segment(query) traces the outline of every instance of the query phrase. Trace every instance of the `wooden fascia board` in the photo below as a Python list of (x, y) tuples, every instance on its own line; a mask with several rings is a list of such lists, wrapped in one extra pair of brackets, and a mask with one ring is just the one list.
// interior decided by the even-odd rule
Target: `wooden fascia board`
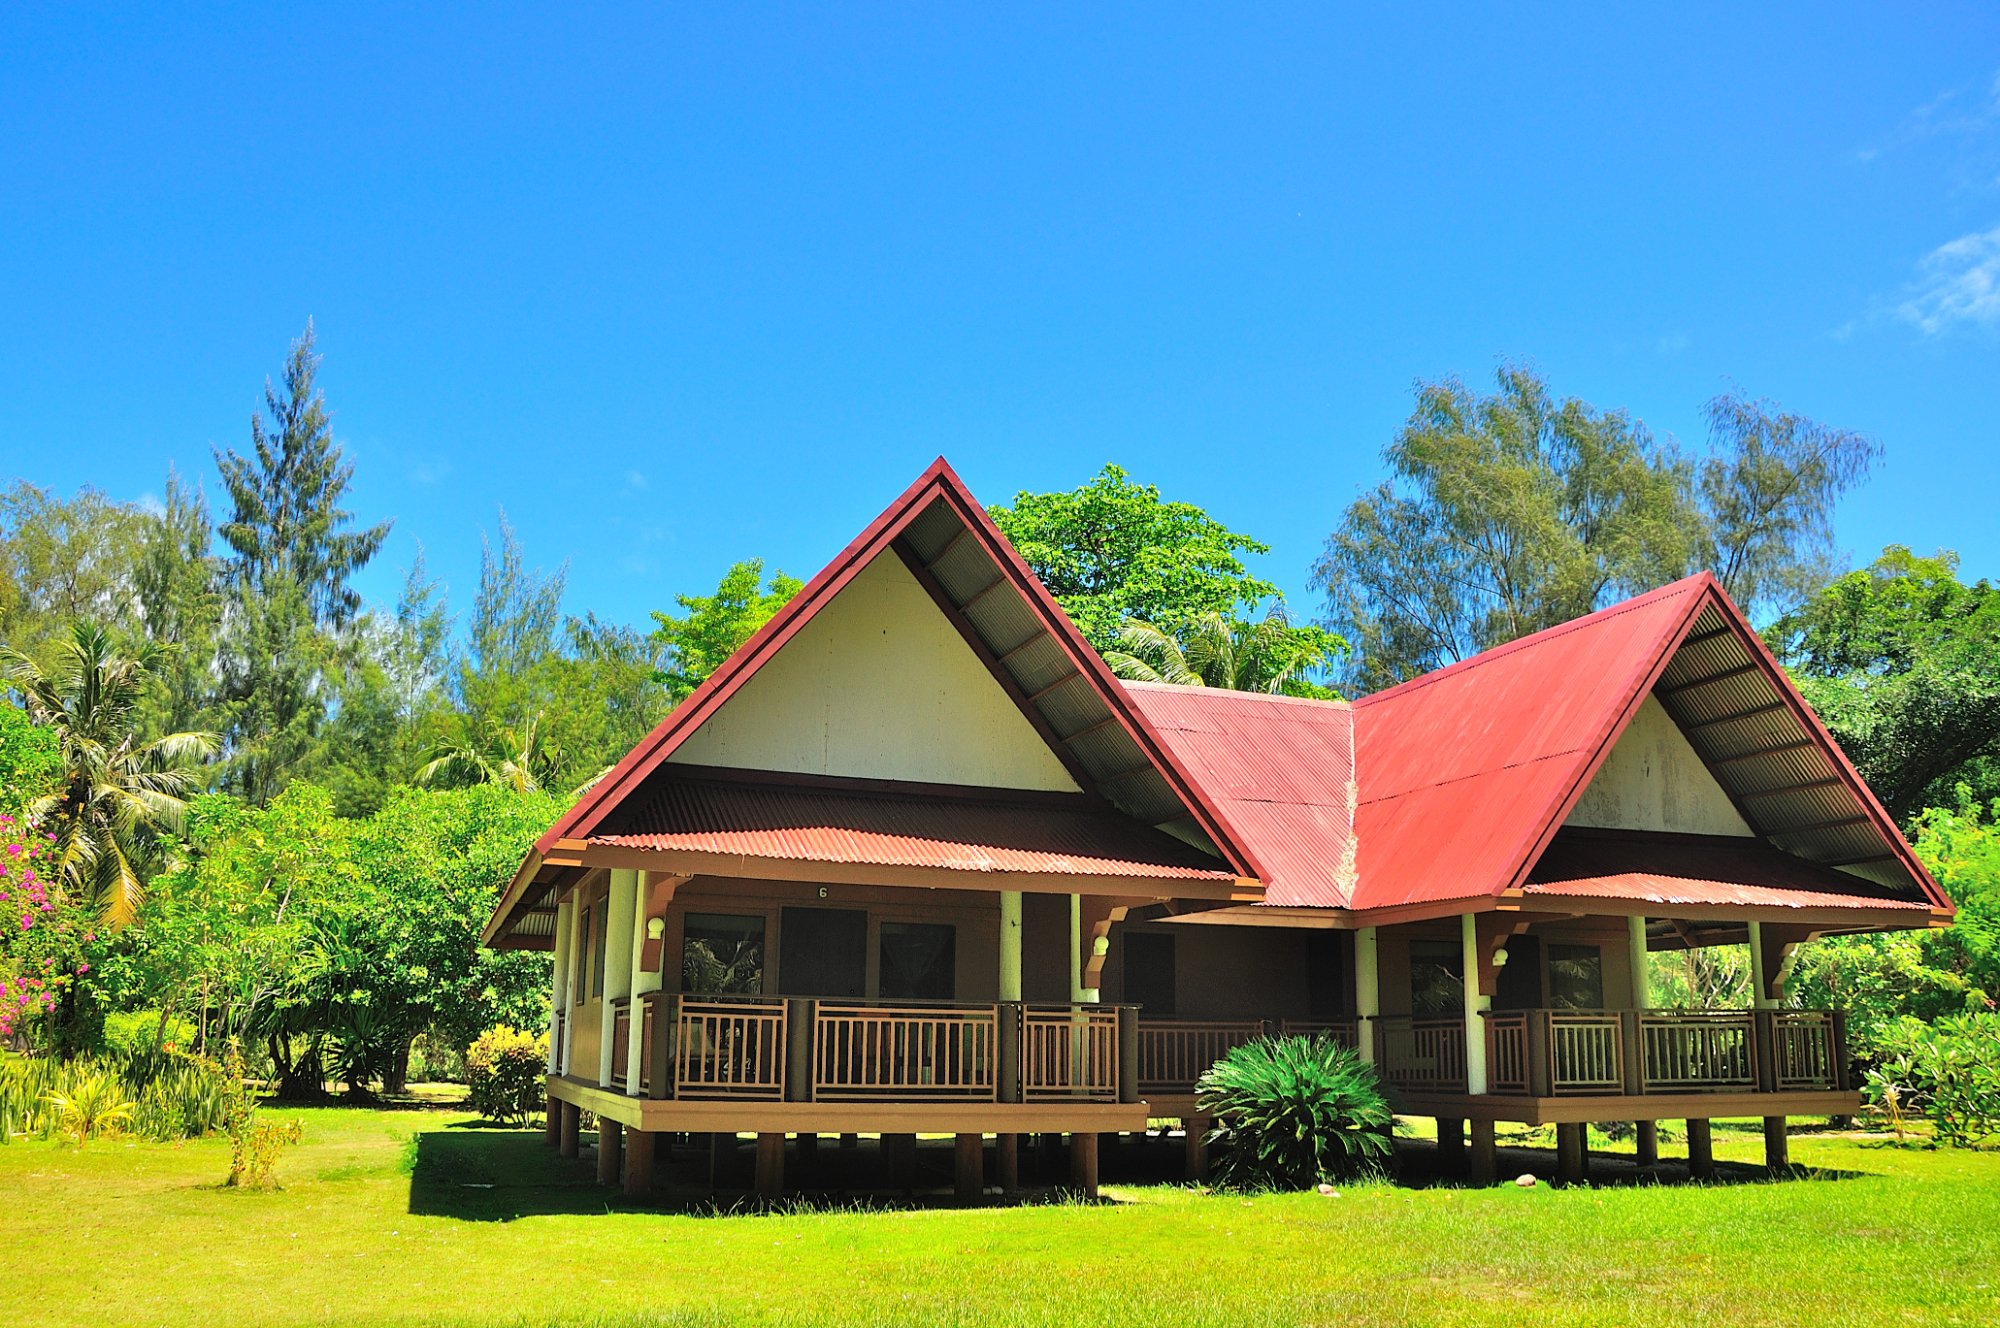
[(1262, 898), (1263, 884), (1247, 878), (1210, 882), (1148, 876), (955, 870), (947, 868), (825, 862), (679, 849), (655, 849), (589, 844), (579, 854), (578, 865), (595, 868), (643, 870), (688, 876), (705, 876), (831, 884), (1061, 894), (1101, 895), (1164, 900), (1176, 897), (1252, 902)]
[(481, 932), (478, 944), (492, 948), (511, 922), (511, 915), (534, 882), (544, 864), (542, 855), (531, 847)]

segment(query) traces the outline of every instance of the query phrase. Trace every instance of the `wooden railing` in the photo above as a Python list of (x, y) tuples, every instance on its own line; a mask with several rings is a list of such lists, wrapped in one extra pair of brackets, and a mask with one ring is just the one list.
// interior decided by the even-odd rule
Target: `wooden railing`
[(998, 1005), (923, 1007), (851, 1004), (820, 1000), (813, 1009), (813, 1097), (819, 1100), (860, 1099), (955, 1099), (992, 1101), (996, 1098)]
[(1267, 1025), (1262, 1021), (1143, 1019), (1139, 1021), (1138, 1070), (1141, 1093), (1191, 1093), (1199, 1077), (1233, 1048), (1267, 1034)]
[(1618, 1013), (1559, 1011), (1538, 1012), (1546, 1019), (1551, 1092), (1557, 1094), (1615, 1094), (1624, 1090), (1624, 1051), (1621, 1019)]
[(713, 998), (685, 996), (678, 1000), (678, 1015), (673, 1059), (675, 1096), (686, 1098), (782, 1099), (785, 1095), (788, 1004), (782, 1000), (732, 997)]
[(1817, 1089), (1837, 1087), (1845, 1071), (1841, 1058), (1839, 1020), (1832, 1014), (1820, 1011), (1773, 1011), (1770, 1016), (1771, 1034), (1769, 1040), (1775, 1087), (1782, 1089)]
[(1758, 1085), (1754, 1012), (1743, 1010), (1638, 1011), (1636, 1018), (1643, 1055), (1643, 1092), (1749, 1091)]
[(1529, 1094), (1535, 1082), (1531, 1069), (1532, 1060), (1530, 1031), (1531, 1011), (1491, 1012), (1486, 1017), (1488, 1089), (1494, 1093)]
[[(1065, 1099), (1116, 1101), (1119, 1095), (1119, 1013), (1115, 1008), (1082, 1006), (1024, 1006), (1022, 1013), (1020, 1065), (1022, 1099), (1026, 1101)], [(1143, 1059), (1143, 1035), (1140, 1054)]]
[(614, 1084), (622, 1087), (627, 1084), (629, 1065), (631, 1002), (629, 998), (616, 998), (611, 1003), (613, 1013), (612, 1036), (612, 1079)]
[(1359, 1020), (1352, 1018), (1304, 1020), (1283, 1020), (1278, 1023), (1278, 1032), (1283, 1035), (1311, 1036), (1322, 1033), (1327, 1034), (1337, 1044), (1350, 1050), (1356, 1050), (1359, 1046)]
[(1386, 1082), (1401, 1088), (1463, 1091), (1467, 1084), (1465, 1022), (1457, 1017), (1380, 1017), (1375, 1022), (1378, 1069)]
[(659, 1001), (641, 998), (640, 1066), (636, 1085), (627, 1082), (627, 1091), (642, 1095), (650, 1091), (655, 1037), (656, 1013), (660, 1008)]

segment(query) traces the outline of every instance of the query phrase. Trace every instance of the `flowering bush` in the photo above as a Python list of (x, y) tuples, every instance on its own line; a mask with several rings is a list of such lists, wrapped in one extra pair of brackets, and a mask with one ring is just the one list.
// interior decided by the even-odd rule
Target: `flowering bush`
[(548, 1038), (503, 1026), (485, 1031), (469, 1048), (465, 1057), (470, 1105), (485, 1118), (512, 1125), (523, 1124), (544, 1106), (544, 1077), (547, 1070)]
[(32, 827), (11, 816), (0, 815), (0, 1040), (25, 1034), (33, 1022), (51, 1023), (68, 994), (91, 973), (109, 947), (109, 938), (101, 935), (93, 912), (72, 898), (55, 877), (48, 859), (52, 837), (35, 833)]

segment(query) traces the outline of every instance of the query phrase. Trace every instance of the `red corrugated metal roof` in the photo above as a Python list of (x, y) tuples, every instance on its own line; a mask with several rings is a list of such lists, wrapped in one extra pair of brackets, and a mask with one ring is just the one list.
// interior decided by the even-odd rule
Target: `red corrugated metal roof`
[(588, 842), (619, 847), (813, 862), (943, 869), (975, 873), (1023, 873), (1230, 882), (1236, 877), (1205, 853), (1082, 796), (1012, 797), (997, 789), (973, 796), (886, 792), (882, 789), (677, 778), (652, 779), (639, 798), (628, 801)]
[(1625, 900), (1675, 906), (1758, 906), (1792, 908), (1840, 908), (1897, 910), (1928, 914), (1930, 906), (1927, 902), (1743, 884), (1738, 882), (1703, 880), (1641, 872), (1526, 885), (1524, 895)]
[(1252, 843), (1266, 873), (1267, 901), (1341, 908), (1349, 903), (1353, 882), (1353, 858), (1350, 850), (1354, 783), (1353, 715), (1346, 703), (1286, 698), (1208, 688), (1124, 683), (1126, 693), (1184, 767), (1193, 772), (1235, 833)]

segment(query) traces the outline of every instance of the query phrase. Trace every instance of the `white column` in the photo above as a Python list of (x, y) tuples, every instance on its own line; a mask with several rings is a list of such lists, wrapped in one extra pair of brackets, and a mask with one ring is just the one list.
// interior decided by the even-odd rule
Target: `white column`
[(1081, 900), (1079, 895), (1070, 895), (1069, 975), (1070, 999), (1072, 1003), (1081, 1003), (1086, 999), (1082, 982), (1082, 923)]
[(552, 1001), (549, 1034), (548, 1073), (560, 1075), (566, 1072), (566, 1049), (560, 1046), (557, 1025), (570, 1004), (573, 978), (571, 954), (574, 904), (566, 899), (557, 905), (553, 953), (553, 976), (551, 994)]
[(600, 1061), (598, 1079), (600, 1086), (612, 1086), (614, 1055), (615, 1000), (629, 995), (633, 954), (631, 939), (634, 919), (634, 879), (639, 873), (615, 869), (610, 874), (606, 911), (605, 977), (601, 1010)]
[(1355, 973), (1354, 972), (1358, 1049), (1363, 1060), (1372, 1063), (1376, 1061), (1375, 1038), (1375, 1019), (1380, 1013), (1380, 993), (1378, 973), (1378, 935), (1376, 927), (1363, 927), (1354, 932)]
[(627, 1091), (636, 1093), (638, 1068), (642, 1063), (644, 1036), (643, 1010), (637, 998), (646, 993), (660, 990), (661, 978), (657, 967), (649, 972), (644, 968), (642, 955), (648, 939), (646, 908), (649, 883), (646, 872), (633, 872), (633, 921), (629, 968), (630, 977), (629, 990), (634, 999), (628, 1030), (627, 1064), (631, 1069), (632, 1083)]
[(1481, 1095), (1488, 1092), (1485, 1019), (1483, 1012), (1490, 1009), (1491, 998), (1480, 994), (1481, 958), (1478, 939), (1476, 914), (1461, 914), (1462, 968), (1464, 974), (1465, 1048), (1468, 1094)]
[(1646, 920), (1642, 915), (1628, 918), (1629, 929), (1628, 934), (1629, 963), (1631, 972), (1632, 1007), (1636, 1010), (1650, 1009), (1649, 966), (1649, 955)]
[(1000, 895), (1000, 921), (997, 999), (1002, 1002), (1018, 1002), (1022, 1000), (1023, 980), (1023, 951), (1022, 947), (1023, 897), (1019, 891), (1002, 891)]
[(1758, 1009), (1776, 1009), (1779, 1003), (1770, 996), (1770, 975), (1766, 968), (1761, 922), (1754, 920), (1748, 922), (1748, 937), (1753, 994), (1752, 1007)]

